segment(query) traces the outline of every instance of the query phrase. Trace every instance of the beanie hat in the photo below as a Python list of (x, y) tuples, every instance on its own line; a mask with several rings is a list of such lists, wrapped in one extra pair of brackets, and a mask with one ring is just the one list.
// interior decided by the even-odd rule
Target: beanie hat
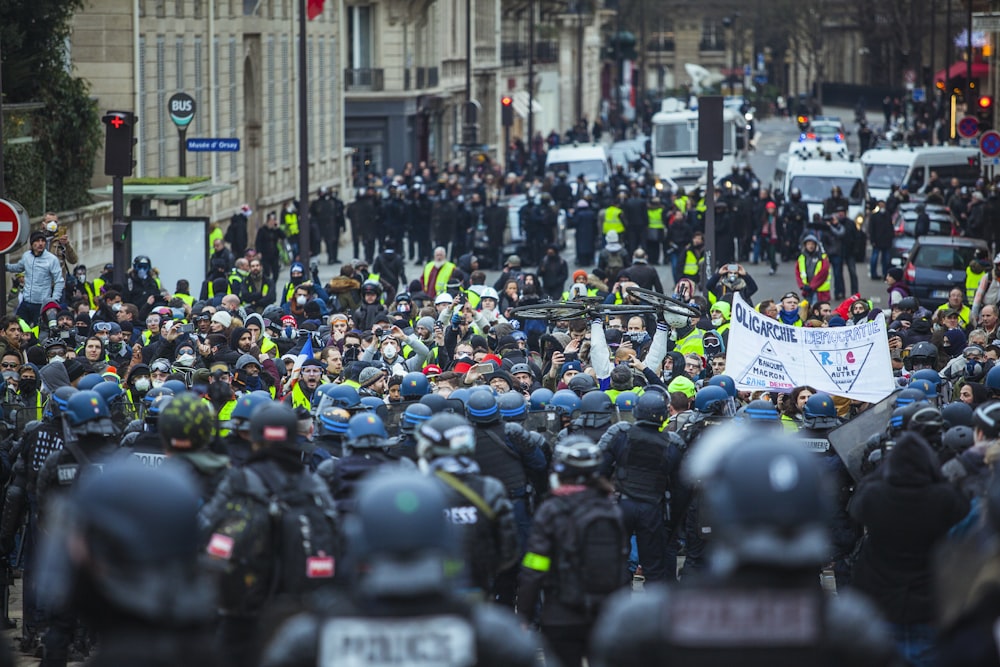
[(587, 272), (581, 269), (574, 272), (572, 276), (572, 279), (574, 283), (580, 278), (587, 279)]
[(561, 368), (560, 373), (560, 377), (564, 375), (567, 371), (574, 370), (578, 372), (582, 372), (582, 366), (580, 362), (575, 360), (571, 361), (564, 362)]
[(435, 320), (433, 318), (426, 316), (417, 319), (416, 327), (422, 327), (432, 332), (434, 331)]
[(227, 312), (223, 311), (218, 311), (211, 317), (211, 322), (219, 323), (223, 328), (229, 328), (232, 323), (232, 319), (231, 315)]
[(362, 370), (359, 376), (359, 383), (362, 388), (368, 387), (376, 382), (381, 378), (384, 377), (384, 372), (376, 367), (369, 367)]
[(632, 371), (627, 365), (617, 365), (612, 370), (610, 376), (611, 385), (613, 389), (622, 390), (632, 388), (633, 384)]
[(902, 281), (904, 276), (904, 272), (902, 268), (898, 267), (893, 267), (886, 273), (887, 277), (891, 277), (897, 282)]
[(669, 392), (680, 392), (689, 398), (693, 398), (695, 396), (697, 389), (693, 381), (685, 376), (677, 376), (669, 383), (667, 388)]
[(71, 382), (83, 376), (87, 372), (83, 364), (78, 361), (74, 358), (66, 359), (64, 363), (64, 367), (69, 377), (70, 382)]
[(717, 311), (721, 313), (727, 321), (729, 320), (731, 315), (731, 307), (729, 303), (724, 301), (718, 301), (710, 306), (710, 313), (713, 311)]

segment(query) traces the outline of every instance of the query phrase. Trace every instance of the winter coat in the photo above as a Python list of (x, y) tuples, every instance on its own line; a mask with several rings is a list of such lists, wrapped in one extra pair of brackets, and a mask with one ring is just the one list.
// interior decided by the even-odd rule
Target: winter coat
[(854, 569), (852, 585), (867, 595), (879, 606), (889, 622), (900, 624), (929, 623), (934, 619), (933, 577), (931, 558), (935, 545), (969, 511), (969, 501), (940, 473), (937, 457), (925, 440), (914, 434), (904, 434), (888, 454), (884, 464), (861, 483), (850, 505), (850, 515), (867, 528), (867, 534)]

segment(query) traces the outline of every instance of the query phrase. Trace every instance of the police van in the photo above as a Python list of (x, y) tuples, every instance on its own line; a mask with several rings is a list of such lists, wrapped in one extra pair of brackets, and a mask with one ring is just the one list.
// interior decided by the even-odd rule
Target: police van
[(606, 149), (603, 145), (595, 143), (554, 147), (546, 153), (545, 171), (557, 174), (564, 171), (567, 173), (567, 179), (574, 191), (574, 196), (580, 196), (576, 191), (576, 181), (582, 174), (589, 190), (596, 193), (598, 183), (605, 183), (609, 181), (612, 171), (611, 162)]
[(870, 197), (876, 201), (888, 197), (891, 186), (905, 184), (912, 194), (922, 194), (922, 190), (929, 180), (932, 172), (936, 172), (939, 179), (946, 184), (956, 177), (962, 186), (973, 186), (980, 175), (979, 149), (973, 147), (937, 146), (916, 147), (904, 147), (868, 150), (861, 157), (861, 162), (864, 167), (866, 185)]
[(861, 163), (853, 160), (835, 160), (830, 157), (817, 158), (803, 157), (792, 154), (783, 154), (778, 160), (772, 185), (775, 192), (780, 192), (787, 198), (793, 189), (798, 189), (801, 193), (801, 200), (807, 204), (810, 218), (817, 213), (822, 214), (823, 202), (830, 197), (832, 188), (837, 185), (849, 202), (848, 217), (856, 221), (863, 220), (865, 197), (864, 171)]

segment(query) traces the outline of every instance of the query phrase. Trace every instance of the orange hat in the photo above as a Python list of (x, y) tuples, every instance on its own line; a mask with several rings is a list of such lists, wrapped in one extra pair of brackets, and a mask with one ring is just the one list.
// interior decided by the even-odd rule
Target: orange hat
[(580, 278), (587, 279), (587, 272), (581, 269), (574, 272), (572, 278), (574, 283)]

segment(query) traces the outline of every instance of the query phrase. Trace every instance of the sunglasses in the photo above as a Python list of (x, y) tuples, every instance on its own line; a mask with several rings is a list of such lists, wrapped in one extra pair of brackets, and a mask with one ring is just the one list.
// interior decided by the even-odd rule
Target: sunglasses
[(15, 362), (3, 362), (1, 363), (0, 364), (0, 368), (15, 369), (20, 365), (19, 363)]

